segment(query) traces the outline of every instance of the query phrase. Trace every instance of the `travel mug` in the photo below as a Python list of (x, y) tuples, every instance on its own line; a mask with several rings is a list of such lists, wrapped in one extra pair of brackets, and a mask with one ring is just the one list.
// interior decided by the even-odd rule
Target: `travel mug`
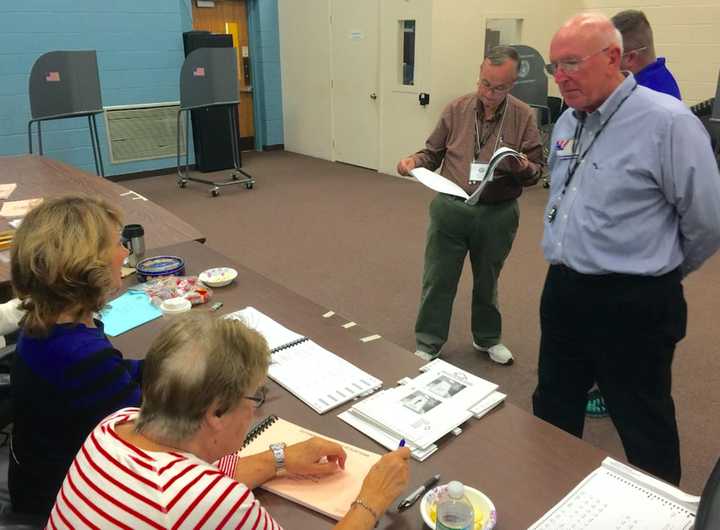
[(129, 224), (124, 227), (122, 233), (123, 239), (127, 242), (129, 251), (128, 262), (129, 266), (136, 267), (137, 263), (144, 258), (145, 254), (144, 229), (141, 224)]

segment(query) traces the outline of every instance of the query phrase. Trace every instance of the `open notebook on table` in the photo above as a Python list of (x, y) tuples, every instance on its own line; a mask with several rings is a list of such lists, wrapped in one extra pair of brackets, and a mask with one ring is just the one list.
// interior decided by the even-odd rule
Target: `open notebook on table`
[(420, 368), (422, 374), (412, 379), (404, 378), (399, 386), (377, 393), (357, 403), (337, 417), (389, 449), (396, 448), (401, 438), (405, 440), (413, 458), (422, 462), (437, 450), (436, 442), (442, 437), (455, 430), (471, 417), (479, 418), (504, 400), (505, 395), (497, 391), (497, 385), (441, 360), (437, 359)]
[(264, 483), (261, 487), (266, 490), (337, 520), (345, 516), (351, 504), (359, 494), (363, 481), (372, 466), (380, 459), (380, 455), (321, 435), (275, 416), (269, 416), (248, 434), (245, 445), (240, 452), (240, 456), (247, 456), (268, 450), (270, 443), (284, 442), (289, 445), (304, 441), (314, 436), (319, 436), (341, 444), (347, 455), (345, 469), (329, 476), (319, 477), (288, 475), (276, 478)]
[(290, 330), (253, 307), (248, 307), (242, 310), (231, 313), (226, 317), (240, 320), (263, 335), (266, 339), (271, 350), (272, 358), (268, 373), (269, 377), (288, 390), (320, 414), (339, 406), (359, 396), (367, 395), (382, 386), (382, 381), (369, 374), (304, 336)]
[(561, 529), (588, 530), (625, 529), (640, 530), (688, 530), (693, 527), (700, 498), (690, 495), (651, 476), (636, 470), (607, 456), (599, 468), (592, 472), (564, 498), (528, 530), (554, 530)]

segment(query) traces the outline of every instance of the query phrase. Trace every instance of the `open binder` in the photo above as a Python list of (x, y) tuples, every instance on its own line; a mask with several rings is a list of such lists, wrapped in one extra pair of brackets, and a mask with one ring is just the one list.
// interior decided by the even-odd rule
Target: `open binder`
[(276, 416), (269, 416), (253, 428), (246, 438), (243, 448), (239, 454), (243, 457), (266, 451), (271, 443), (283, 442), (290, 445), (304, 441), (314, 436), (319, 436), (338, 443), (343, 447), (347, 456), (344, 469), (330, 475), (322, 477), (287, 475), (275, 478), (265, 483), (261, 487), (266, 490), (337, 520), (344, 516), (359, 493), (364, 479), (372, 466), (380, 459), (380, 455), (318, 434)]
[(268, 372), (268, 376), (293, 394), (320, 414), (324, 413), (353, 399), (370, 394), (382, 386), (382, 381), (324, 348), (310, 339), (286, 328), (268, 316), (252, 307), (248, 307), (242, 310), (231, 313), (226, 317), (240, 320), (263, 335), (266, 339), (271, 350), (272, 358)]
[(389, 449), (397, 448), (400, 440), (404, 439), (415, 460), (423, 461), (437, 450), (437, 441), (473, 417), (479, 418), (504, 400), (505, 395), (497, 391), (498, 385), (485, 380), (440, 359), (436, 359), (419, 369), (424, 373), (412, 379), (404, 379), (399, 386), (375, 394), (357, 403), (337, 417)]
[(559, 528), (571, 528), (581, 530), (605, 530), (611, 528), (631, 528), (639, 530), (689, 530), (695, 524), (695, 516), (700, 498), (690, 495), (651, 476), (636, 470), (607, 456), (599, 468), (592, 472), (564, 498), (527, 530), (555, 530)]
[(419, 167), (410, 171), (411, 175), (424, 185), (438, 192), (457, 196), (465, 199), (465, 203), (471, 205), (476, 205), (483, 192), (486, 185), (496, 179), (494, 173), (499, 163), (505, 158), (510, 157), (519, 159), (524, 158), (524, 155), (517, 151), (507, 147), (502, 147), (494, 152), (488, 164), (485, 175), (480, 184), (471, 195), (454, 182), (440, 175), (425, 168)]

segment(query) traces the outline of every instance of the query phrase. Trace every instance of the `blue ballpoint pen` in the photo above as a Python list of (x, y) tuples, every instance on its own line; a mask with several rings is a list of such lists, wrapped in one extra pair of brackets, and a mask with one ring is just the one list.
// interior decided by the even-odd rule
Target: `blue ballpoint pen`
[(403, 511), (407, 509), (413, 505), (424, 493), (435, 485), (440, 479), (440, 475), (436, 474), (420, 486), (407, 497), (398, 505), (397, 510), (399, 511)]

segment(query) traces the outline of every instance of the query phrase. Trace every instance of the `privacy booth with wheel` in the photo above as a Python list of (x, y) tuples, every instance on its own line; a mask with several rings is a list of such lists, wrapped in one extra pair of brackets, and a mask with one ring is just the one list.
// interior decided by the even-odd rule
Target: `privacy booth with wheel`
[[(188, 54), (182, 66), (180, 77), (180, 106), (177, 116), (177, 177), (179, 186), (184, 189), (189, 181), (204, 183), (210, 186), (210, 192), (213, 197), (219, 195), (220, 187), (238, 184), (244, 185), (247, 189), (251, 189), (255, 182), (252, 176), (241, 169), (237, 109), (239, 98), (237, 71), (237, 52), (235, 48), (199, 48)], [(190, 110), (206, 109), (212, 107), (225, 107), (230, 121), (230, 131), (233, 168), (228, 180), (216, 181), (189, 175), (189, 146)], [(181, 165), (181, 140), (182, 130), (179, 124), (184, 112), (186, 121), (185, 132), (185, 163)]]

